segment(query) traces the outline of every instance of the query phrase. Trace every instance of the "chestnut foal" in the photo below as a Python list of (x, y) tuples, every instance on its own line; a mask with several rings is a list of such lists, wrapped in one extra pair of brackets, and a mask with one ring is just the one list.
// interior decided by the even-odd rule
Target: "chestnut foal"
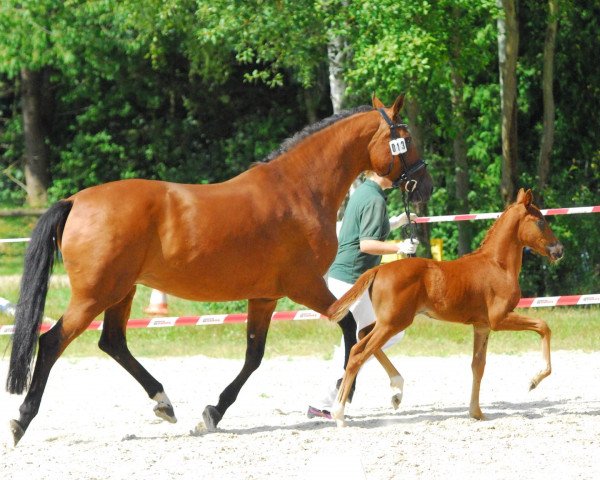
[(344, 407), (352, 384), (361, 366), (372, 355), (381, 356), (381, 348), (389, 338), (408, 327), (413, 321), (415, 315), (420, 313), (436, 319), (474, 325), (474, 344), (472, 364), (473, 380), (469, 412), (472, 418), (484, 419), (479, 403), (479, 393), (486, 360), (487, 343), (490, 330), (533, 330), (541, 336), (543, 357), (547, 366), (532, 378), (530, 389), (534, 388), (551, 373), (550, 348), (551, 331), (544, 320), (530, 318), (513, 311), (521, 297), (518, 279), (522, 264), (522, 251), (525, 246), (555, 262), (563, 256), (563, 246), (556, 238), (538, 208), (532, 204), (532, 191), (520, 189), (516, 202), (508, 207), (489, 230), (479, 249), (454, 261), (441, 262), (420, 258), (409, 258), (376, 267), (364, 273), (347, 293), (328, 309), (330, 320), (337, 321), (343, 317), (352, 304), (368, 287), (377, 319), (374, 328), (352, 348), (346, 370), (332, 414), (339, 426), (344, 426)]

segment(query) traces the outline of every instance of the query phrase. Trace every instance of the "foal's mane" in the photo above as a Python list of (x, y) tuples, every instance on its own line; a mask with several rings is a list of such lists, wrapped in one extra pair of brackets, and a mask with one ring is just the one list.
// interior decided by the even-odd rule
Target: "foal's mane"
[(495, 235), (495, 231), (501, 219), (509, 209), (516, 204), (508, 204), (505, 208), (501, 215), (496, 219), (490, 228), (487, 232), (479, 247), (473, 251), (463, 256), (463, 257), (472, 255), (480, 251), (485, 245), (489, 240), (491, 238)]
[(259, 163), (264, 163), (269, 162), (274, 159), (285, 153), (305, 139), (315, 133), (328, 127), (341, 120), (356, 114), (373, 110), (372, 106), (364, 105), (351, 109), (345, 110), (324, 119), (318, 121), (305, 127), (301, 130), (283, 141), (280, 146)]
[[(491, 238), (494, 236), (501, 219), (505, 214), (508, 211), (513, 207), (517, 206), (517, 203), (512, 203), (505, 207), (505, 208), (501, 215), (495, 220), (493, 224), (487, 232), (479, 247), (475, 250), (465, 256), (474, 254), (481, 250), (489, 240)], [(538, 207), (532, 204), (528, 206), (527, 205), (526, 209), (528, 213), (537, 217), (542, 218), (544, 217)]]

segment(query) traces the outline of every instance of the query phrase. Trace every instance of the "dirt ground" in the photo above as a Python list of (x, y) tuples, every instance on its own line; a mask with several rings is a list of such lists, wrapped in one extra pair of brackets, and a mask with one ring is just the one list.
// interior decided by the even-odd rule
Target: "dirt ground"
[[(540, 353), (511, 356), (489, 355), (481, 393), (481, 403), (488, 420), (475, 422), (468, 417), (471, 375), (470, 357), (393, 357), (394, 362), (405, 377), (405, 395), (399, 411), (391, 409), (387, 376), (374, 361), (363, 369), (353, 404), (347, 410), (348, 426), (339, 430), (332, 421), (306, 418), (307, 403), (320, 396), (332, 373), (329, 362), (314, 358), (277, 358), (264, 361), (220, 423), (220, 431), (197, 436), (190, 435), (207, 404), (215, 404), (220, 392), (240, 370), (241, 361), (197, 357), (169, 359), (142, 359), (142, 363), (162, 382), (174, 405), (179, 422), (173, 425), (158, 420), (151, 411), (154, 404), (132, 378), (110, 359), (59, 360), (50, 377), (40, 412), (17, 448), (0, 446), (0, 479), (162, 479), (306, 479), (317, 478), (370, 479), (600, 479), (600, 353), (553, 352), (553, 374), (529, 393), (529, 380), (541, 366)], [(17, 417), (22, 397), (10, 396), (1, 388), (0, 431), (3, 441), (9, 440), (8, 419)], [(4, 387), (8, 360), (0, 359), (0, 381)]]

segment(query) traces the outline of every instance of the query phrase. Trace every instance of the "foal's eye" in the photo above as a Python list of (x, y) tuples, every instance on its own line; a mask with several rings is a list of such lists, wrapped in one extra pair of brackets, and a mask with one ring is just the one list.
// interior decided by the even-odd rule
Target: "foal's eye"
[(544, 219), (539, 219), (536, 223), (538, 227), (542, 230), (545, 228), (546, 223)]

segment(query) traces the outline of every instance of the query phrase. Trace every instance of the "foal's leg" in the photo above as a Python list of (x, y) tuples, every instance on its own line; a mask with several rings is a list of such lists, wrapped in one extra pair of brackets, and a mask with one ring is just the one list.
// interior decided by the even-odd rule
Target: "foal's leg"
[(391, 402), (394, 409), (398, 409), (402, 401), (404, 380), (402, 376), (391, 362), (386, 354), (380, 348), (374, 352), (374, 355), (385, 370), (390, 379), (390, 386), (393, 392)]
[(32, 379), (26, 396), (19, 409), (20, 415), (19, 420), (11, 420), (10, 424), (15, 446), (23, 436), (29, 425), (38, 412), (50, 372), (54, 364), (69, 344), (87, 328), (92, 321), (102, 310), (98, 311), (98, 306), (91, 304), (83, 305), (74, 303), (73, 299), (62, 318), (47, 332), (39, 337), (39, 346)]
[(106, 310), (101, 337), (99, 341), (99, 348), (108, 354), (139, 382), (150, 398), (157, 402), (154, 408), (155, 415), (173, 424), (177, 421), (170, 400), (164, 392), (163, 386), (135, 359), (127, 347), (126, 338), (126, 328), (136, 287), (134, 286), (123, 300)]
[[(266, 299), (251, 299), (248, 303), (247, 344), (245, 361), (242, 370), (230, 385), (226, 387), (220, 395), (217, 406), (207, 405), (203, 413), (204, 427), (210, 431), (215, 430), (225, 412), (235, 401), (242, 387), (251, 375), (260, 365), (264, 354), (266, 339), (272, 315), (278, 300)], [(197, 430), (202, 430), (202, 424), (198, 424)]]
[[(389, 376), (390, 380), (390, 386), (392, 390), (392, 395), (391, 402), (394, 409), (398, 409), (401, 403), (403, 392), (404, 379), (389, 359), (389, 357), (384, 353), (382, 349), (380, 349), (374, 352), (374, 355)], [(360, 340), (373, 329), (376, 323), (374, 323), (360, 330), (358, 335)], [(351, 395), (348, 400), (351, 401)], [(351, 393), (352, 396), (353, 389)]]
[(352, 348), (349, 361), (339, 390), (337, 399), (332, 408), (332, 416), (336, 421), (339, 428), (345, 426), (344, 415), (345, 404), (347, 400), (352, 384), (359, 370), (366, 360), (383, 346), (387, 340), (392, 337), (395, 332), (387, 327), (380, 327), (377, 323), (373, 330), (362, 339)]
[(543, 379), (550, 375), (551, 371), (550, 346), (551, 331), (546, 322), (541, 319), (534, 319), (514, 312), (510, 312), (499, 322), (494, 326), (494, 330), (517, 331), (528, 330), (536, 332), (541, 336), (542, 348), (542, 353), (546, 366), (532, 378), (530, 385), (530, 390), (535, 389)]
[(481, 380), (485, 369), (488, 340), (490, 329), (487, 327), (474, 326), (474, 343), (472, 365), (472, 370), (473, 376), (471, 398), (469, 410), (470, 416), (478, 420), (483, 420), (484, 416), (481, 411), (480, 406), (479, 399)]

